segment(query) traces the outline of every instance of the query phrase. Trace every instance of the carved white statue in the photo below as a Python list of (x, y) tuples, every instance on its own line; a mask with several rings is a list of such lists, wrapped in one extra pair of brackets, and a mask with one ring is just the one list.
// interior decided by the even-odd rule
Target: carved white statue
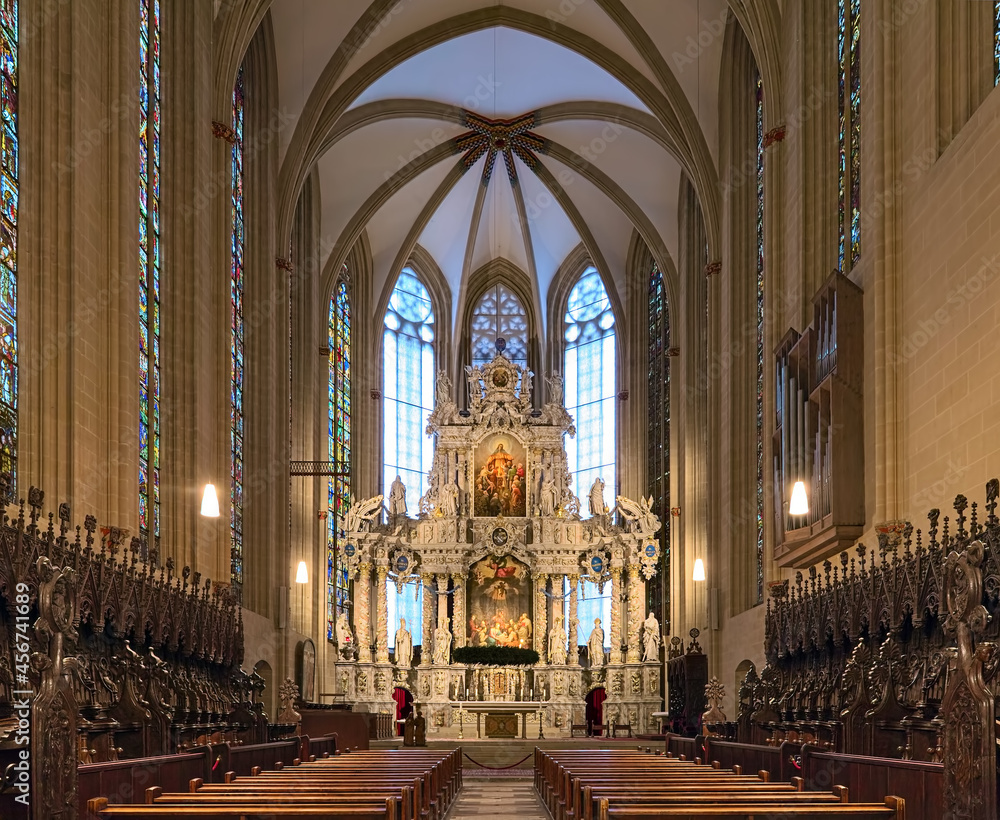
[(546, 517), (553, 515), (558, 504), (558, 493), (554, 479), (550, 473), (541, 486), (540, 503), (541, 514)]
[(447, 618), (440, 619), (435, 633), (433, 660), (435, 664), (446, 665), (449, 663), (449, 659), (452, 640), (452, 634), (448, 628), (448, 623)]
[(445, 405), (453, 401), (453, 386), (451, 380), (446, 371), (438, 371), (436, 381), (436, 403), (439, 405)]
[(391, 484), (389, 498), (389, 515), (391, 519), (397, 516), (405, 516), (407, 512), (406, 499), (406, 488), (398, 474)]
[(567, 638), (565, 630), (563, 626), (563, 616), (557, 613), (554, 617), (553, 625), (549, 632), (549, 663), (556, 665), (565, 664), (567, 657), (566, 644)]
[(406, 628), (406, 622), (404, 618), (400, 618), (400, 625), (395, 635), (395, 661), (397, 666), (403, 668), (407, 668), (411, 667), (413, 650), (411, 633)]
[(353, 655), (355, 648), (355, 641), (353, 633), (349, 623), (347, 614), (344, 610), (338, 614), (336, 624), (339, 649), (342, 655), (346, 658)]
[(594, 482), (591, 488), (589, 500), (590, 508), (590, 512), (592, 516), (603, 516), (608, 514), (608, 508), (604, 500), (604, 493), (605, 483), (603, 479), (598, 477)]
[(366, 500), (356, 501), (351, 496), (351, 504), (345, 516), (344, 523), (344, 528), (346, 532), (350, 533), (359, 531), (364, 523), (371, 523), (379, 513), (382, 507), (384, 497), (380, 495)]
[(563, 401), (563, 380), (558, 372), (554, 372), (546, 380), (548, 388), (548, 403), (561, 405)]
[(594, 623), (594, 627), (588, 639), (588, 649), (591, 668), (598, 668), (603, 666), (605, 658), (604, 641), (604, 631), (602, 627), (600, 618), (595, 618)]
[(642, 627), (643, 655), (643, 661), (657, 661), (659, 658), (659, 651), (661, 639), (660, 625), (653, 612), (650, 612)]
[(450, 478), (442, 489), (440, 495), (439, 507), (443, 515), (448, 516), (454, 516), (458, 514), (458, 508), (459, 488)]
[(641, 497), (638, 503), (619, 495), (617, 499), (618, 508), (626, 519), (632, 523), (633, 531), (637, 533), (644, 538), (651, 538), (660, 528), (660, 519), (652, 511), (653, 500), (651, 495), (648, 499)]

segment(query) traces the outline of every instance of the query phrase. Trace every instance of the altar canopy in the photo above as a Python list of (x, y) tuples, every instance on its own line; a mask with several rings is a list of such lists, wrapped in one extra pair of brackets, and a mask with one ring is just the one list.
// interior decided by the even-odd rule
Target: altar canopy
[[(347, 542), (343, 555), (352, 585), (353, 623), (338, 625), (337, 683), (348, 698), (374, 711), (391, 709), (393, 688), (408, 689), (427, 713), (431, 732), (455, 734), (453, 701), (543, 702), (546, 725), (556, 734), (568, 734), (572, 723), (584, 723), (587, 692), (605, 690), (607, 719), (630, 723), (635, 731), (657, 729), (653, 713), (662, 710), (661, 637), (656, 619), (644, 611), (645, 582), (654, 575), (659, 558), (658, 519), (645, 499), (605, 498), (602, 481), (590, 487), (572, 487), (564, 440), (576, 434), (572, 418), (561, 403), (549, 402), (535, 409), (532, 372), (499, 354), (485, 366), (466, 368), (469, 412), (460, 414), (448, 375), (438, 373), (435, 405), (425, 432), (437, 442), (425, 496), (388, 505), (381, 496), (355, 502), (346, 516)], [(452, 650), (464, 646), (531, 648), (540, 654), (534, 667), (469, 667), (453, 661)], [(609, 617), (599, 618), (588, 605), (586, 622), (581, 624), (580, 589), (596, 590), (611, 600)], [(417, 619), (399, 620), (401, 608), (388, 605), (394, 589), (409, 601), (421, 600), (420, 634), (407, 635)], [(547, 378), (548, 395), (562, 398), (562, 379), (556, 373)], [(594, 515), (581, 517), (580, 495)], [(415, 518), (397, 511), (419, 509)], [(408, 649), (420, 646), (419, 658)]]

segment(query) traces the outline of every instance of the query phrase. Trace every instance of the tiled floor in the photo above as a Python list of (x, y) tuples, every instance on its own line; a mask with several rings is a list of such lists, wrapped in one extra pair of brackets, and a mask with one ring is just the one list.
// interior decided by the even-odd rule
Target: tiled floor
[(514, 779), (510, 778), (480, 779), (466, 778), (457, 800), (446, 820), (474, 820), (478, 818), (489, 818), (493, 820), (547, 820), (547, 814), (535, 793), (531, 779)]

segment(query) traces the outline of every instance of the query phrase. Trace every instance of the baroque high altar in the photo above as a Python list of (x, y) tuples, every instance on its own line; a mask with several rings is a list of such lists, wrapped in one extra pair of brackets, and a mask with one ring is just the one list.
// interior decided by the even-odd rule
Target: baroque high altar
[[(531, 372), (498, 355), (486, 367), (467, 368), (469, 411), (458, 411), (447, 374), (438, 373), (436, 405), (426, 430), (437, 439), (428, 492), (419, 500), (419, 516), (407, 516), (403, 486), (396, 482), (386, 504), (382, 496), (353, 503), (345, 519), (346, 540), (341, 556), (353, 585), (353, 625), (342, 615), (337, 621), (336, 689), (362, 709), (394, 712), (394, 688), (407, 689), (424, 711), (430, 731), (451, 736), (457, 729), (454, 701), (544, 701), (545, 728), (555, 735), (569, 734), (571, 724), (584, 724), (586, 696), (592, 689), (605, 688), (604, 722), (629, 723), (633, 732), (658, 730), (652, 714), (662, 709), (659, 623), (644, 612), (646, 581), (654, 576), (660, 555), (654, 536), (661, 524), (644, 499), (637, 503), (621, 496), (610, 510), (603, 500), (604, 482), (596, 480), (588, 499), (591, 516), (582, 520), (567, 465), (563, 436), (576, 434), (572, 419), (562, 403), (562, 383), (558, 374), (547, 380), (550, 401), (539, 411), (532, 410)], [(388, 634), (398, 626), (388, 623), (386, 580), (408, 594), (423, 585), (422, 635), (401, 636), (390, 658)], [(536, 649), (541, 659), (534, 667), (479, 667), (453, 662), (456, 647), (495, 644)], [(577, 618), (579, 580), (593, 581), (611, 600), (610, 624), (580, 624)], [(421, 645), (419, 661), (413, 658), (410, 646)], [(614, 513), (620, 512), (624, 526), (612, 524)], [(383, 523), (383, 506), (388, 506), (388, 523)], [(568, 622), (562, 616), (568, 598)]]

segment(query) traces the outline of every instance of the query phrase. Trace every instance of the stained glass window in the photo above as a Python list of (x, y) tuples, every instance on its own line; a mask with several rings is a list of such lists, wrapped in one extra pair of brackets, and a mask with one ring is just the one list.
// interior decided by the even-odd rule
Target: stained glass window
[(670, 347), (670, 325), (665, 285), (662, 273), (655, 262), (651, 266), (648, 288), (648, 430), (647, 483), (653, 499), (653, 510), (659, 516), (662, 526), (657, 536), (661, 550), (661, 571), (657, 582), (648, 586), (655, 591), (649, 602), (651, 610), (663, 614), (665, 631), (669, 632), (670, 598), (670, 532), (670, 365), (668, 352)]
[[(609, 651), (611, 647), (611, 593), (612, 589), (610, 581), (605, 584), (602, 594), (599, 585), (587, 580), (579, 580), (577, 603), (577, 615), (578, 625), (577, 640), (578, 646), (587, 646), (591, 632), (595, 625), (595, 619), (601, 619), (604, 636), (604, 646)], [(569, 582), (564, 576), (564, 592), (565, 596), (564, 611), (564, 624), (569, 624)]]
[(159, 477), (160, 473), (160, 249), (159, 199), (160, 155), (160, 87), (159, 54), (160, 0), (140, 0), (139, 121), (139, 260), (140, 322), (139, 357), (140, 384), (139, 457), (139, 518), (140, 538), (149, 546), (158, 546), (160, 531)]
[(764, 384), (764, 264), (764, 163), (763, 88), (759, 72), (755, 72), (756, 100), (756, 153), (757, 157), (756, 192), (756, 292), (755, 296), (756, 320), (756, 444), (756, 603), (763, 603), (764, 515), (764, 455), (764, 427), (763, 406)]
[(604, 498), (608, 508), (613, 508), (616, 490), (616, 345), (615, 320), (610, 301), (599, 273), (594, 267), (588, 267), (570, 293), (564, 320), (563, 336), (566, 344), (564, 359), (564, 379), (566, 408), (575, 420), (576, 436), (566, 438), (568, 464), (573, 482), (572, 489), (580, 499), (583, 515), (589, 514), (587, 498), (595, 480), (601, 477), (605, 484)]
[(384, 319), (383, 340), (383, 380), (384, 448), (383, 476), (384, 496), (389, 499), (391, 485), (397, 474), (405, 486), (408, 510), (412, 513), (427, 489), (427, 479), (433, 456), (433, 441), (425, 432), (428, 416), (433, 408), (435, 372), (435, 318), (429, 293), (414, 271), (407, 267), (401, 273), (391, 297)]
[(243, 479), (244, 457), (244, 250), (243, 151), (244, 127), (244, 74), (242, 65), (237, 74), (233, 95), (233, 128), (235, 137), (231, 152), (231, 176), (232, 184), (231, 207), (232, 216), (231, 227), (231, 434), (231, 579), (234, 594), (241, 600), (243, 580)]
[(995, 85), (1000, 85), (1000, 0), (994, 3), (994, 67)]
[(861, 247), (860, 190), (861, 71), (860, 0), (838, 0), (839, 124), (839, 267), (845, 274), (858, 262)]
[(16, 490), (17, 464), (18, 339), (17, 328), (16, 247), (19, 191), (18, 186), (18, 4), (17, 0), (4, 0), (0, 5), (0, 46), (2, 53), (0, 76), (2, 83), (2, 127), (0, 133), (0, 195), (3, 199), (0, 214), (0, 473), (10, 474), (14, 480), (10, 487), (10, 496), (3, 501), (12, 501)]
[(327, 606), (328, 626), (328, 638), (332, 641), (335, 620), (338, 614), (346, 610), (349, 594), (349, 585), (346, 567), (337, 562), (338, 551), (346, 534), (340, 526), (350, 504), (351, 433), (351, 306), (346, 282), (342, 280), (338, 283), (330, 303), (328, 335), (329, 356), (328, 403), (328, 433), (329, 459), (333, 466), (335, 474), (329, 482)]
[(496, 353), (496, 341), (501, 338), (505, 341), (504, 355), (514, 363), (527, 367), (528, 343), (527, 315), (523, 305), (515, 293), (501, 283), (489, 288), (480, 298), (472, 312), (471, 331), (472, 366), (483, 366), (493, 359)]

